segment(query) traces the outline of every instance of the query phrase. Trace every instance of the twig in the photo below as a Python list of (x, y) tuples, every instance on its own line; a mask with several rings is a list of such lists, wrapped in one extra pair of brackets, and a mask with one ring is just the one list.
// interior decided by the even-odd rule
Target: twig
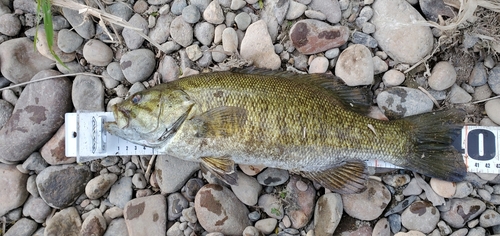
[(486, 102), (487, 101), (496, 99), (500, 98), (500, 95), (493, 97), (477, 101), (471, 103), (473, 104), (477, 104), (482, 102)]
[(149, 162), (145, 175), (146, 181), (149, 181), (151, 173), (151, 171), (153, 164), (155, 161), (157, 155), (153, 155)]
[(51, 79), (65, 77), (70, 76), (85, 75), (99, 77), (104, 77), (100, 75), (96, 75), (91, 73), (79, 72), (80, 73), (75, 73), (58, 75), (46, 77), (35, 80), (25, 82), (17, 84), (2, 88), (0, 88), (0, 92), (1, 91), (17, 87), (19, 87), (33, 83), (39, 82)]
[(424, 87), (419, 86), (418, 88), (428, 96), (438, 108), (439, 109), (441, 109), (441, 107), (437, 101), (428, 91), (423, 88)]

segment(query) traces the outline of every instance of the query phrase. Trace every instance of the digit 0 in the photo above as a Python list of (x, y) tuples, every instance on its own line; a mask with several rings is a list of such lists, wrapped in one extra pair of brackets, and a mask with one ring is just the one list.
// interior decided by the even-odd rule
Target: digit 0
[[(495, 144), (496, 138), (494, 134), (491, 131), (482, 129), (476, 129), (469, 132), (467, 136), (467, 152), (469, 156), (473, 159), (483, 161), (489, 160), (493, 159), (496, 155), (496, 148)], [(483, 142), (479, 144), (479, 136), (482, 135)], [(480, 145), (482, 145), (483, 152), (481, 155), (479, 151), (480, 149)]]

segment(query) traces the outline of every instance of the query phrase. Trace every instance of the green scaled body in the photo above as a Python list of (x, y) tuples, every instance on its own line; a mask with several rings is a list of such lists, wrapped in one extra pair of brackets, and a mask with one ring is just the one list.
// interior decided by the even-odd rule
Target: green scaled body
[(363, 189), (366, 177), (364, 160), (377, 159), (431, 176), (451, 181), (460, 181), (465, 175), (466, 169), (461, 155), (451, 147), (452, 135), (462, 128), (460, 111), (452, 110), (426, 114), (393, 121), (381, 121), (365, 116), (371, 100), (368, 89), (346, 87), (339, 79), (324, 74), (302, 75), (281, 72), (257, 71), (251, 69), (246, 71), (216, 72), (191, 76), (138, 93), (114, 107), (115, 122), (107, 124), (107, 129), (112, 133), (136, 143), (156, 147), (168, 154), (185, 160), (200, 161), (203, 166), (230, 184), (235, 182), (234, 163), (257, 165), (285, 169), (317, 181), (326, 187), (337, 192), (352, 193)]

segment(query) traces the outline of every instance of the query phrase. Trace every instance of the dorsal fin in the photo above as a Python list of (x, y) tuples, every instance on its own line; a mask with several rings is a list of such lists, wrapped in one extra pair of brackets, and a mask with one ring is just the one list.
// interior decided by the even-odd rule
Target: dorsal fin
[(345, 108), (365, 115), (369, 113), (369, 109), (373, 99), (372, 93), (368, 87), (352, 87), (348, 86), (339, 78), (330, 74), (301, 74), (285, 71), (275, 71), (253, 67), (248, 67), (241, 69), (232, 69), (231, 73), (251, 74), (258, 75), (279, 77), (285, 79), (290, 79), (295, 81), (327, 90), (332, 94), (337, 97), (339, 101), (343, 104)]

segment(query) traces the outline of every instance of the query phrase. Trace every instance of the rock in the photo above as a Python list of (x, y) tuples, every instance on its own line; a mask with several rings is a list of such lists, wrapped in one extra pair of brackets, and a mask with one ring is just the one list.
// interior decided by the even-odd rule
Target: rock
[(401, 225), (401, 215), (397, 214), (393, 214), (388, 217), (388, 219), (390, 228), (393, 233), (401, 231), (402, 226)]
[(309, 68), (309, 72), (310, 74), (315, 73), (324, 73), (328, 70), (329, 62), (327, 58), (325, 57), (320, 57), (322, 56), (318, 57), (317, 57), (312, 60)]
[[(41, 157), (43, 157), (42, 161), (46, 162), (45, 167), (47, 164), (53, 165), (70, 164), (76, 161), (76, 157), (66, 157), (65, 150), (65, 130), (63, 124), (52, 137), (40, 150)], [(41, 168), (38, 172), (42, 170)]]
[(0, 33), (9, 36), (14, 36), (18, 35), (18, 34), (21, 29), (21, 22), (16, 14), (4, 14), (0, 15)]
[(316, 204), (314, 215), (314, 235), (333, 235), (342, 217), (343, 210), (342, 197), (337, 193), (326, 193), (319, 198)]
[(36, 230), (38, 226), (38, 225), (35, 221), (25, 218), (23, 218), (16, 222), (5, 232), (4, 236), (17, 236), (32, 235)]
[(238, 199), (245, 204), (249, 206), (253, 206), (253, 205), (257, 204), (259, 195), (262, 189), (262, 187), (255, 178), (250, 177), (246, 175), (241, 172), (237, 171), (238, 178), (235, 185), (231, 185), (231, 189)]
[(469, 93), (459, 86), (455, 84), (453, 84), (451, 89), (448, 95), (449, 100), (451, 103), (458, 104), (467, 103), (471, 101), (472, 100), (472, 96)]
[(306, 17), (312, 19), (323, 21), (326, 20), (326, 15), (321, 12), (313, 10), (307, 10), (304, 12)]
[(500, 126), (500, 115), (498, 112), (500, 108), (500, 99), (494, 99), (489, 101), (488, 100), (485, 104), (485, 107), (486, 113), (491, 120), (497, 124), (499, 124)]
[(391, 199), (391, 195), (387, 188), (383, 184), (379, 182), (374, 180), (369, 179), (366, 183), (366, 189), (362, 192), (356, 194), (352, 194), (342, 195), (342, 200), (345, 212), (352, 217), (357, 219), (370, 221), (375, 219), (379, 217), (387, 206)]
[(3, 76), (13, 83), (21, 83), (29, 81), (34, 75), (43, 70), (49, 69), (53, 67), (53, 61), (45, 57), (36, 50), (33, 50), (33, 42), (27, 38), (16, 38), (4, 42), (0, 44), (0, 71)]
[(247, 29), (244, 37), (241, 42), (240, 53), (242, 58), (252, 61), (254, 66), (267, 69), (274, 70), (278, 69), (281, 65), (281, 61), (278, 55), (274, 51), (274, 47), (265, 22), (262, 20), (252, 23)]
[(355, 44), (345, 49), (340, 55), (337, 61), (335, 68), (335, 74), (343, 80), (346, 84), (350, 86), (367, 85), (371, 85), (374, 80), (374, 75), (373, 62), (370, 50), (364, 46), (359, 44)]
[(466, 223), (475, 218), (479, 215), (485, 211), (486, 207), (485, 203), (477, 199), (471, 198), (464, 198), (462, 199), (452, 199), (443, 206), (439, 208), (441, 214), (441, 218), (452, 227), (457, 228), (464, 227)]
[(132, 182), (131, 177), (122, 177), (116, 182), (111, 186), (111, 190), (110, 190), (108, 198), (110, 203), (122, 209), (124, 209), (125, 206), (132, 198), (133, 191), (132, 186)]
[[(116, 2), (106, 6), (106, 10), (111, 14), (118, 17), (122, 18), (124, 21), (128, 21), (132, 16), (134, 12), (133, 11), (132, 6), (128, 3), (122, 3)], [(118, 25), (114, 24), (114, 28), (119, 32), (123, 30), (123, 27)]]
[(168, 205), (167, 212), (167, 217), (169, 221), (173, 221), (177, 220), (181, 215), (182, 217), (182, 211), (187, 208), (189, 207), (189, 203), (186, 198), (183, 197), (183, 195), (177, 192), (172, 194), (168, 195), (167, 200), (167, 207)]
[(428, 79), (429, 86), (433, 89), (439, 91), (447, 89), (451, 87), (455, 83), (457, 76), (455, 69), (452, 64), (446, 61), (441, 61), (436, 64), (432, 70), (432, 74), (431, 75)]
[(242, 172), (249, 176), (254, 176), (258, 174), (267, 167), (263, 165), (250, 165), (238, 164), (239, 168), (243, 171)]
[[(64, 16), (79, 35), (86, 39), (90, 39), (94, 37), (95, 33), (95, 27), (92, 18), (88, 17), (87, 16), (86, 18), (84, 14), (80, 14), (77, 10), (74, 10), (67, 8), (62, 7), (62, 11)], [(79, 2), (81, 1), (77, 1), (75, 2)]]
[(294, 47), (301, 53), (307, 55), (321, 52), (344, 45), (347, 41), (349, 36), (349, 28), (342, 26), (333, 26), (318, 20), (307, 19), (305, 20), (301, 20), (297, 22), (291, 27), (289, 35)]
[[(71, 111), (70, 93), (71, 83), (66, 77), (61, 77), (27, 85), (21, 94), (10, 119), (2, 128), (0, 132), (0, 162), (16, 162), (25, 160), (31, 153), (39, 148), (44, 143), (60, 128), (64, 121), (64, 113)], [(32, 78), (33, 80), (60, 74), (57, 72), (48, 70), (40, 72)]]
[(71, 31), (67, 29), (63, 29), (58, 32), (57, 45), (62, 52), (67, 53), (72, 53), (76, 51), (81, 45), (83, 42), (83, 38), (75, 32)]
[(225, 52), (232, 53), (237, 53), (238, 49), (238, 37), (235, 30), (232, 28), (225, 28), (222, 34), (222, 45)]
[(175, 17), (173, 14), (161, 14), (156, 20), (156, 26), (149, 30), (149, 32), (148, 36), (155, 42), (159, 44), (165, 43), (170, 35), (170, 27), (171, 23)]
[(172, 4), (171, 5), (171, 9), (170, 9), (172, 13), (176, 15), (180, 15), (182, 14), (182, 10), (186, 7), (187, 7), (187, 3), (186, 0), (174, 0)]
[(419, 90), (405, 87), (391, 87), (386, 90), (382, 91), (377, 97), (377, 103), (379, 108), (383, 111), (386, 116), (397, 117), (404, 117), (413, 115), (420, 114), (432, 111), (433, 106), (433, 102), (426, 94)]
[(123, 218), (116, 218), (118, 219), (113, 219), (109, 224), (105, 233), (104, 232), (104, 236), (108, 236), (123, 235), (125, 236), (128, 235), (128, 231), (126, 226), (125, 219)]
[(91, 199), (97, 199), (103, 196), (111, 187), (116, 181), (118, 177), (117, 176), (116, 174), (101, 174), (103, 175), (99, 175), (92, 179), (88, 182), (85, 188), (85, 192), (88, 198)]
[(245, 12), (242, 12), (237, 15), (236, 14), (235, 20), (236, 26), (237, 24), (238, 29), (242, 30), (246, 30), (248, 26), (249, 26), (251, 22), (251, 18), (249, 14)]
[(182, 9), (182, 16), (185, 22), (189, 23), (194, 24), (198, 22), (201, 16), (200, 10), (195, 6), (194, 5), (190, 5)]
[[(38, 33), (36, 44), (36, 49), (37, 49), (39, 53), (53, 61), (56, 61), (56, 58), (53, 56), (51, 51), (50, 51), (46, 36), (45, 30), (42, 28), (38, 28), (37, 35)], [(53, 35), (53, 44), (52, 48), (53, 52), (57, 55), (62, 62), (68, 62), (72, 61), (76, 58), (76, 54), (74, 52), (72, 53), (66, 53), (61, 50), (58, 46), (58, 32), (54, 30)]]
[(395, 234), (394, 236), (425, 236), (425, 234), (418, 231), (409, 231), (407, 232), (400, 232)]
[(499, 225), (500, 225), (500, 214), (494, 210), (488, 209), (487, 210), (483, 212), (479, 218), (480, 224), (480, 226), (485, 228), (494, 226)]
[(352, 38), (351, 41), (355, 44), (360, 44), (370, 48), (377, 48), (378, 44), (377, 40), (372, 37), (369, 35), (368, 34), (357, 31), (352, 34)]
[(124, 209), (124, 217), (127, 227), (129, 235), (164, 235), (166, 231), (166, 226), (167, 218), (166, 214), (167, 208), (167, 204), (164, 196), (160, 195), (151, 196), (133, 199), (128, 202)]
[(420, 0), (419, 1), (419, 5), (423, 13), (426, 17), (427, 19), (432, 21), (437, 22), (439, 18), (437, 17), (441, 16), (445, 16), (450, 18), (454, 18), (455, 14), (450, 6), (445, 4), (444, 1), (421, 0)]
[(401, 72), (397, 70), (393, 69), (392, 69), (383, 74), (382, 80), (386, 86), (387, 87), (392, 87), (401, 85), (404, 81), (405, 79), (405, 75)]
[(79, 111), (104, 111), (104, 88), (100, 80), (96, 77), (84, 75), (77, 75), (74, 80), (73, 84), (72, 95), (72, 100), (76, 110)]
[(221, 24), (224, 20), (224, 14), (220, 5), (218, 1), (212, 1), (203, 12), (203, 18), (208, 22), (212, 24)]
[(190, 201), (194, 200), (196, 194), (201, 188), (204, 184), (204, 183), (201, 179), (197, 178), (191, 178), (193, 179), (189, 179), (185, 185), (181, 190), (184, 197), (188, 199)]
[(373, 228), (372, 236), (381, 236), (390, 235), (390, 227), (387, 218), (381, 218), (380, 221), (379, 219)]
[(233, 10), (238, 10), (245, 6), (246, 4), (247, 3), (243, 0), (232, 0), (231, 3), (230, 8)]
[(286, 195), (285, 200), (288, 204), (287, 208), (285, 208), (285, 213), (290, 219), (292, 227), (297, 229), (305, 227), (312, 217), (315, 204), (316, 191), (311, 181), (308, 180), (297, 175), (292, 175), (286, 187)]
[(256, 228), (261, 232), (266, 235), (271, 234), (274, 230), (275, 229), (277, 224), (277, 220), (273, 218), (268, 218), (257, 221), (255, 224), (255, 228)]
[(490, 71), (488, 78), (488, 84), (492, 91), (496, 94), (500, 94), (500, 65), (498, 65), (493, 68)]
[(158, 71), (161, 75), (162, 79), (162, 83), (165, 83), (173, 81), (178, 79), (180, 71), (179, 67), (176, 62), (172, 57), (167, 55), (161, 60)]
[(472, 96), (474, 101), (478, 101), (486, 99), (492, 96), (492, 92), (488, 85), (486, 84), (484, 84), (484, 85), (476, 87)]
[(383, 182), (390, 186), (395, 187), (400, 187), (405, 185), (409, 183), (411, 178), (410, 177), (409, 175), (405, 174), (395, 174), (393, 175), (386, 175), (382, 177)]
[(278, 198), (274, 195), (269, 194), (265, 194), (260, 196), (258, 202), (258, 206), (268, 215), (273, 218), (280, 220), (284, 217), (284, 212), (282, 204)]
[(456, 191), (457, 187), (456, 188), (456, 183), (446, 181), (434, 178), (431, 178), (430, 183), (430, 185), (435, 192), (439, 195), (446, 198), (452, 198), (454, 195)]
[(55, 213), (53, 217), (48, 219), (46, 223), (47, 224), (45, 230), (45, 235), (79, 235), (82, 223), (80, 216), (77, 210), (73, 207), (63, 209), (57, 213)]
[(474, 67), (468, 79), (468, 81), (469, 85), (474, 86), (481, 86), (486, 84), (487, 82), (488, 75), (487, 74), (486, 69), (483, 63), (481, 62), (477, 62)]
[(38, 223), (43, 223), (50, 214), (52, 210), (45, 202), (42, 198), (38, 197), (30, 196), (23, 206), (23, 215), (29, 217), (30, 217)]
[(83, 48), (83, 55), (85, 59), (86, 59), (88, 63), (98, 66), (107, 66), (113, 59), (113, 52), (110, 47), (99, 40), (92, 39), (88, 41), (87, 42)]
[[(128, 48), (132, 50), (137, 49), (141, 46), (145, 39), (134, 30), (130, 28), (126, 27), (122, 30), (122, 35), (125, 42)], [(148, 23), (141, 15), (136, 13), (130, 18), (128, 22), (131, 26), (142, 30), (142, 33), (146, 34), (147, 36), (149, 32)]]
[(154, 71), (156, 65), (156, 61), (155, 56), (153, 52), (147, 49), (138, 49), (136, 50), (130, 51), (124, 54), (120, 60), (120, 65), (124, 75), (128, 82), (133, 83), (145, 81)]
[(0, 163), (0, 216), (4, 216), (8, 212), (23, 205), (27, 198), (28, 198), (29, 194), (26, 188), (27, 181), (29, 176), (20, 172), (15, 165), (8, 165)]
[(339, 2), (336, 0), (329, 1), (319, 0), (312, 0), (309, 6), (311, 9), (322, 12), (326, 16), (326, 20), (330, 23), (334, 24), (338, 23), (341, 19), (341, 12)]
[(107, 225), (105, 220), (100, 210), (96, 209), (90, 211), (85, 219), (82, 224), (81, 228), (80, 235), (102, 235), (105, 233)]
[(257, 176), (257, 180), (261, 185), (268, 186), (277, 186), (282, 184), (286, 182), (289, 178), (289, 174), (287, 170), (280, 169), (274, 168), (267, 168)]
[(245, 205), (240, 202), (230, 190), (222, 186), (214, 184), (208, 184), (201, 188), (197, 194), (195, 200), (195, 209), (198, 220), (202, 227), (209, 232), (219, 232), (228, 235), (241, 235), (244, 229), (251, 224), (247, 216), (249, 212)]
[(440, 218), (440, 214), (436, 207), (433, 206), (432, 203), (425, 201), (415, 201), (402, 213), (401, 218), (403, 226), (409, 230), (414, 230), (422, 232), (427, 234), (433, 231), (437, 224)]
[(386, 216), (390, 216), (391, 214), (403, 212), (402, 211), (405, 209), (412, 203), (417, 199), (417, 196), (411, 196), (407, 198), (406, 198), (393, 207), (383, 215)]
[(91, 173), (89, 167), (85, 165), (62, 165), (58, 166), (50, 166), (42, 171), (36, 178), (36, 182), (40, 196), (48, 205), (54, 208), (59, 209), (66, 207), (74, 203), (77, 199), (85, 190), (85, 186), (91, 177)]
[(372, 56), (374, 70), (374, 74), (378, 75), (379, 74), (387, 71), (389, 67), (388, 64), (379, 57), (378, 56), (374, 56), (373, 58)]
[(177, 43), (184, 47), (190, 46), (193, 40), (193, 28), (188, 23), (183, 20), (182, 16), (178, 16), (171, 22), (170, 27), (170, 34), (173, 40)]
[(6, 124), (8, 120), (11, 116), (14, 109), (14, 107), (9, 102), (0, 99), (0, 128), (4, 126), (5, 122)]
[(211, 24), (207, 22), (201, 22), (197, 24), (196, 23), (194, 30), (194, 35), (198, 41), (204, 45), (209, 46), (210, 46), (214, 38), (215, 32), (215, 27)]
[(300, 17), (307, 10), (307, 6), (304, 4), (291, 0), (290, 3), (289, 8), (286, 15), (286, 19), (289, 20), (294, 20)]
[(181, 188), (192, 175), (195, 171), (199, 170), (199, 163), (186, 161), (174, 157), (168, 156), (158, 156), (155, 167), (156, 179), (161, 190), (161, 194), (169, 194), (177, 191), (181, 189)]
[(412, 23), (415, 21), (426, 21), (415, 8), (413, 8), (406, 0), (377, 0), (372, 5), (374, 14), (370, 22), (376, 26), (376, 32), (372, 34), (379, 44), (379, 47), (389, 55), (393, 59), (398, 62), (412, 64), (416, 63), (429, 54), (433, 48), (433, 36), (429, 26), (421, 26)]
[(37, 174), (47, 167), (48, 165), (46, 161), (44, 159), (39, 152), (34, 152), (23, 162), (22, 167), (22, 168), (29, 171), (33, 171)]
[(197, 44), (193, 44), (195, 45), (188, 46), (186, 49), (186, 51), (188, 58), (192, 61), (196, 61), (200, 58), (201, 58), (203, 54), (200, 48)]

